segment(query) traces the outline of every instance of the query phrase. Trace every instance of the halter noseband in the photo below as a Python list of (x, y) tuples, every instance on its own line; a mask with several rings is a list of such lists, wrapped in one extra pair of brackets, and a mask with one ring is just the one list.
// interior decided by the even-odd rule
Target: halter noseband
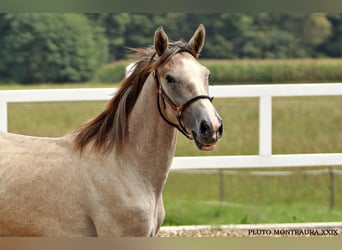
[[(186, 129), (183, 122), (182, 117), (183, 111), (188, 107), (194, 102), (200, 99), (208, 99), (212, 101), (214, 97), (212, 97), (205, 95), (199, 95), (192, 98), (183, 104), (178, 106), (176, 105), (163, 89), (160, 80), (159, 74), (157, 68), (154, 73), (154, 75), (157, 85), (158, 89), (157, 104), (159, 112), (162, 118), (170, 125), (177, 128), (179, 131), (189, 139), (193, 139), (193, 137)], [(163, 100), (163, 105), (165, 110), (166, 108), (165, 101), (166, 101), (175, 113), (176, 117), (178, 121), (178, 124), (175, 124), (167, 119), (161, 109), (160, 104), (160, 99)]]

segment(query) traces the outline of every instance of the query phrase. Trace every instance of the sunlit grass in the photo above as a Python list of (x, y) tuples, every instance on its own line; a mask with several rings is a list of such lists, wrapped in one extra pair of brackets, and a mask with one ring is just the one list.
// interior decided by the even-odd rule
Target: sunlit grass
[(200, 202), (185, 200), (173, 200), (165, 199), (166, 213), (166, 217), (164, 225), (209, 225), (238, 224), (290, 223), (311, 222), (318, 222), (341, 221), (342, 217), (342, 211), (329, 211), (329, 209), (323, 206), (309, 204), (300, 202), (292, 204), (280, 203), (275, 203), (269, 206), (251, 205), (245, 205), (230, 203), (216, 203)]

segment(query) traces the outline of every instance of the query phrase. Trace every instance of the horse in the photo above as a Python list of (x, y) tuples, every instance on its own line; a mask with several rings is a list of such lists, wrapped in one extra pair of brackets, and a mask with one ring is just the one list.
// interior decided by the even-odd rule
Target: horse
[(136, 63), (129, 75), (123, 79), (120, 86), (103, 111), (97, 116), (59, 138), (39, 137), (0, 132), (0, 236), (42, 236), (65, 237), (101, 236), (155, 236), (163, 222), (165, 215), (162, 194), (175, 151), (178, 130), (188, 138), (194, 141), (198, 148), (205, 151), (213, 150), (223, 132), (222, 120), (212, 103), (212, 97), (208, 96), (209, 70), (197, 61), (203, 47), (205, 38), (205, 28), (201, 23), (187, 43), (182, 39), (175, 42), (170, 41), (162, 26), (156, 29), (152, 47), (133, 49)]

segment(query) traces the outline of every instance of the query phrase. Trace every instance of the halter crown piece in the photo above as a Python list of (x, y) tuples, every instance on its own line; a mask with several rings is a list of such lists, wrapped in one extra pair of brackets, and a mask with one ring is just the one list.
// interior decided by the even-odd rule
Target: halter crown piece
[[(212, 101), (214, 97), (212, 97), (205, 95), (201, 95), (195, 96), (183, 104), (178, 106), (172, 100), (166, 93), (163, 89), (161, 84), (160, 82), (160, 78), (157, 68), (154, 73), (154, 76), (157, 84), (158, 90), (157, 102), (158, 110), (161, 116), (164, 120), (166, 122), (170, 125), (177, 128), (181, 133), (189, 139), (192, 140), (193, 138), (192, 134), (187, 131), (184, 125), (184, 123), (182, 117), (183, 111), (188, 107), (194, 102), (200, 99), (209, 99), (212, 103)], [(166, 108), (165, 101), (166, 101), (175, 113), (176, 117), (178, 121), (178, 124), (175, 124), (167, 119), (161, 109), (160, 104), (160, 99), (161, 101), (162, 99), (163, 103), (164, 111)]]

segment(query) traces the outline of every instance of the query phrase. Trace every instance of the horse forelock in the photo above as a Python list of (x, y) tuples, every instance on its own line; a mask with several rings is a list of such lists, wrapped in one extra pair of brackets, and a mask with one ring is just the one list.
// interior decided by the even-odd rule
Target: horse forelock
[(120, 151), (128, 134), (128, 118), (138, 98), (143, 86), (149, 75), (159, 67), (166, 63), (172, 56), (180, 52), (187, 52), (197, 57), (186, 42), (181, 40), (173, 43), (169, 43), (169, 50), (160, 57), (157, 56), (155, 50), (152, 48), (140, 49), (130, 49), (136, 52), (133, 56), (134, 56), (136, 60), (135, 66), (130, 75), (121, 81), (120, 87), (114, 97), (109, 102), (103, 112), (93, 119), (81, 125), (74, 131), (75, 137), (74, 142), (76, 149), (82, 151), (89, 143), (93, 141), (93, 148), (95, 151), (105, 153), (110, 151), (115, 146), (116, 150)]

